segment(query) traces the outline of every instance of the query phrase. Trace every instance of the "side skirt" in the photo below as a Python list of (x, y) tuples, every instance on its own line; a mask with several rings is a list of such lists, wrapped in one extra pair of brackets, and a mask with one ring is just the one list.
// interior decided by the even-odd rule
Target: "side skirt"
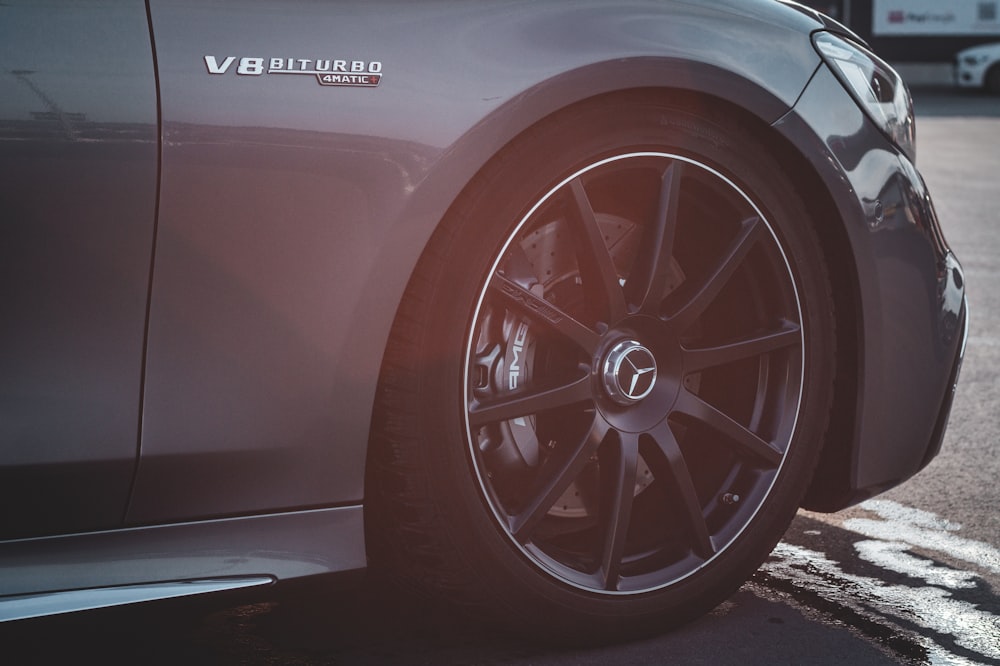
[(356, 506), (295, 512), (9, 541), (0, 543), (0, 621), (5, 621), (261, 585), (300, 577), (358, 570), (366, 566), (362, 507)]

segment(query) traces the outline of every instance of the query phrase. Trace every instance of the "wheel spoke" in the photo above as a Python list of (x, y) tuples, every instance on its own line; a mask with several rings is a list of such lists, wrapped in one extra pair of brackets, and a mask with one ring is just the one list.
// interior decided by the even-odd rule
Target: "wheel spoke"
[(599, 414), (595, 414), (594, 420), (588, 432), (572, 447), (562, 452), (557, 451), (544, 462), (538, 473), (539, 481), (530, 493), (524, 509), (515, 515), (509, 517), (508, 526), (511, 534), (519, 543), (526, 543), (534, 529), (559, 498), (590, 462), (609, 432), (609, 426)]
[(600, 522), (604, 537), (601, 561), (601, 573), (605, 590), (616, 590), (621, 574), (620, 570), (626, 542), (637, 478), (638, 440), (634, 434), (617, 436), (614, 446), (605, 446), (609, 450), (600, 456), (601, 493)]
[(740, 454), (772, 468), (778, 467), (784, 454), (773, 445), (689, 391), (683, 390), (680, 395), (674, 408), (675, 411), (686, 415), (703, 423), (724, 436)]
[(686, 372), (694, 372), (763, 355), (768, 353), (800, 344), (800, 327), (791, 321), (784, 321), (780, 329), (726, 344), (713, 347), (683, 350), (683, 364)]
[(740, 231), (714, 270), (708, 278), (670, 319), (677, 324), (680, 330), (684, 330), (694, 322), (708, 307), (725, 286), (756, 242), (764, 232), (764, 226), (758, 217), (751, 217), (742, 222)]
[(475, 428), (491, 423), (526, 416), (593, 399), (589, 376), (584, 376), (569, 383), (556, 387), (536, 390), (524, 393), (516, 393), (483, 403), (475, 404), (469, 408), (469, 422), (471, 427)]
[(561, 309), (500, 274), (495, 274), (489, 283), (492, 292), (502, 297), (507, 306), (573, 342), (588, 354), (594, 354), (600, 339), (598, 334)]
[(717, 551), (709, 532), (702, 508), (688, 467), (674, 435), (667, 422), (663, 422), (650, 434), (656, 445), (657, 456), (650, 456), (652, 461), (660, 460), (654, 467), (664, 469), (664, 473), (672, 488), (679, 503), (679, 508), (690, 532), (692, 550), (697, 556), (707, 560)]
[(625, 316), (626, 308), (624, 295), (616, 268), (597, 221), (595, 214), (580, 178), (576, 178), (569, 184), (570, 196), (570, 203), (567, 220), (571, 228), (576, 246), (581, 278), (593, 310), (592, 314), (597, 321), (604, 321), (610, 324), (618, 321)]
[(657, 212), (652, 224), (646, 226), (637, 258), (625, 286), (625, 290), (632, 302), (638, 305), (639, 312), (657, 316), (669, 275), (677, 224), (679, 196), (683, 162), (672, 162), (665, 171), (662, 177)]

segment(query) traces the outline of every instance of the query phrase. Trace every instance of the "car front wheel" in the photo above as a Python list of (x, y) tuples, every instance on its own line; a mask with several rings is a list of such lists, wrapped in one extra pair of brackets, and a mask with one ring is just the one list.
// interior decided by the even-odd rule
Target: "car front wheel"
[(786, 528), (812, 476), (828, 420), (835, 349), (832, 301), (822, 250), (803, 203), (755, 130), (730, 116), (639, 97), (593, 100), (543, 122), (512, 143), (478, 175), (449, 213), (421, 260), (397, 317), (384, 365), (375, 416), (370, 476), (370, 512), (375, 552), (402, 574), (534, 632), (574, 640), (639, 634), (704, 612), (733, 592), (767, 555)]

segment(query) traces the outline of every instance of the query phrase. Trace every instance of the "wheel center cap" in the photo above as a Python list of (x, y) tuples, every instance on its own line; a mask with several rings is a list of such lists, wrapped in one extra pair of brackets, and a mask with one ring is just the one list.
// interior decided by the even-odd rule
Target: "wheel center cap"
[(657, 374), (657, 366), (653, 354), (644, 346), (633, 340), (623, 340), (615, 345), (608, 353), (603, 363), (603, 383), (608, 396), (615, 402), (622, 405), (630, 405), (639, 402), (651, 393), (655, 385)]

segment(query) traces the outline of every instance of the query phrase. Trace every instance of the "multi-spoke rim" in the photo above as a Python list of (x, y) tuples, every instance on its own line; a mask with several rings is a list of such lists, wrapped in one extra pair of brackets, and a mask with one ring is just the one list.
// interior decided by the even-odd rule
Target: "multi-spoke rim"
[(720, 555), (754, 520), (783, 466), (797, 421), (804, 375), (804, 335), (798, 290), (778, 236), (754, 201), (734, 182), (711, 167), (684, 156), (655, 152), (632, 152), (602, 159), (573, 173), (543, 196), (517, 224), (489, 271), (468, 332), (465, 366), (465, 418), (472, 464), (485, 501), (506, 537), (535, 565), (564, 583), (601, 594), (634, 594), (664, 588), (696, 572)]

